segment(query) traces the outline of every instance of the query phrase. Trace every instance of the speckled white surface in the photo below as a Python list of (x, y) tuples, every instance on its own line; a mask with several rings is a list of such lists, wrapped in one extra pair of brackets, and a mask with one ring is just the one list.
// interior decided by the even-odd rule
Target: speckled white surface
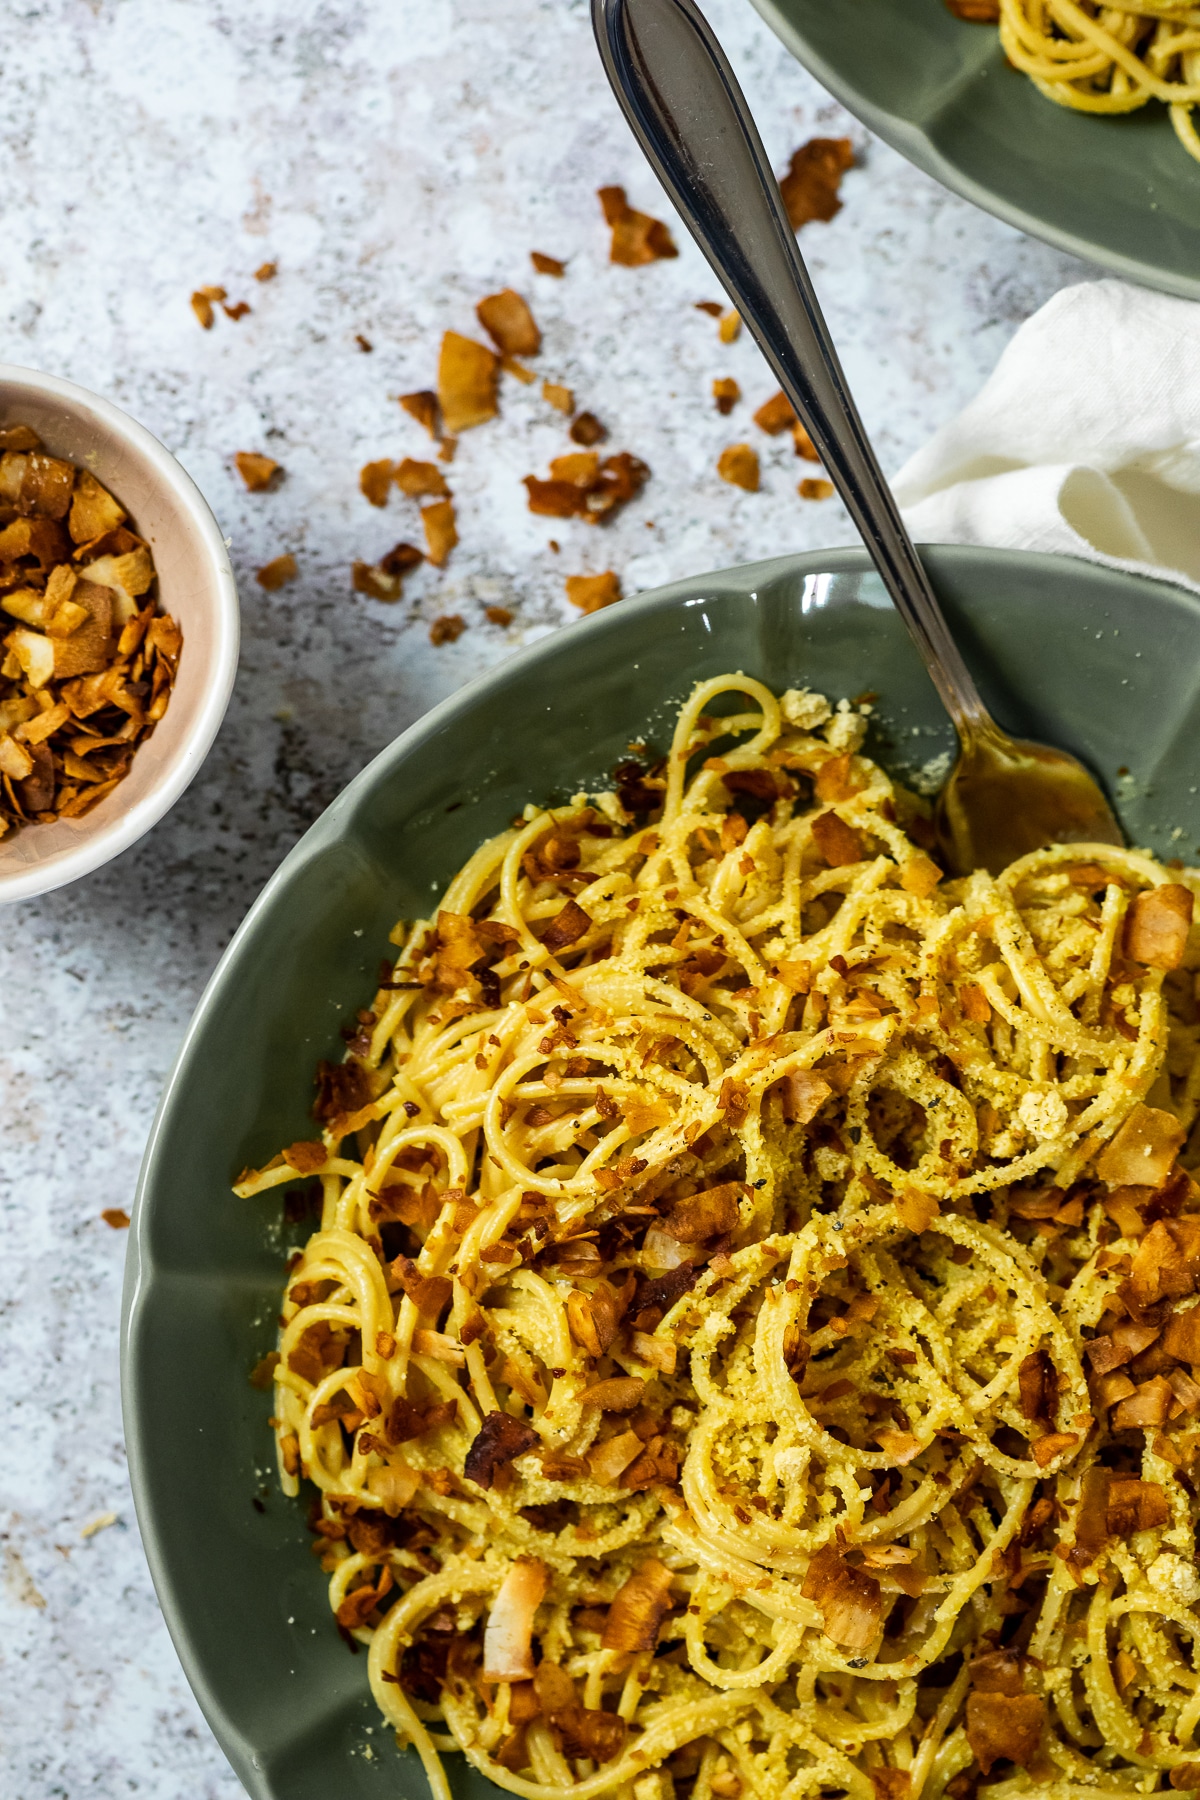
[[(64, 374), (120, 402), (181, 456), (230, 534), (245, 616), (241, 674), (224, 730), (197, 784), (148, 840), (97, 876), (0, 917), (0, 1373), (6, 1450), (0, 1469), (0, 1792), (12, 1800), (231, 1799), (241, 1791), (191, 1698), (158, 1613), (131, 1512), (118, 1407), (118, 1315), (124, 1236), (101, 1222), (101, 1209), (128, 1205), (157, 1093), (205, 980), (254, 894), (304, 827), (369, 757), (434, 701), (538, 633), (569, 626), (562, 575), (612, 566), (631, 592), (690, 572), (852, 536), (838, 505), (799, 502), (792, 451), (755, 433), (748, 412), (773, 389), (750, 341), (724, 348), (693, 302), (717, 291), (690, 242), (676, 261), (634, 271), (609, 266), (595, 187), (621, 181), (648, 211), (666, 209), (605, 88), (580, 0), (10, 0), (0, 83), (0, 358)], [(1057, 288), (1089, 272), (954, 199), (869, 138), (790, 59), (744, 0), (709, 0), (708, 11), (740, 74), (777, 167), (811, 134), (849, 131), (862, 152), (835, 223), (808, 227), (802, 240), (869, 426), (891, 468), (974, 391), (1017, 324)], [(474, 330), (474, 301), (506, 283), (528, 294), (546, 336), (538, 371), (567, 383), (654, 472), (643, 498), (605, 531), (531, 518), (518, 480), (567, 447), (561, 421), (531, 389), (505, 381), (502, 419), (464, 437), (451, 473), (463, 542), (446, 571), (421, 570), (392, 609), (349, 594), (348, 564), (420, 533), (411, 501), (376, 513), (357, 492), (357, 469), (368, 458), (424, 453), (428, 442), (392, 397), (431, 383), (442, 329)], [(763, 452), (764, 492), (737, 493), (713, 474), (722, 445), (747, 437)], [(219, 282), (254, 311), (203, 334), (187, 305), (192, 287)], [(278, 492), (248, 496), (230, 467), (237, 449), (265, 449), (288, 471)], [(302, 579), (274, 596), (254, 584), (253, 569), (287, 548), (298, 554)], [(735, 375), (748, 401), (726, 421), (711, 408), (710, 381)], [(454, 646), (431, 648), (428, 621), (458, 611), (470, 627)], [(532, 275), (530, 248), (571, 259), (563, 282)], [(484, 622), (487, 603), (514, 609), (508, 631)], [(251, 278), (268, 257), (280, 267), (269, 286)], [(84, 1525), (112, 1512), (117, 1522), (83, 1540)]]

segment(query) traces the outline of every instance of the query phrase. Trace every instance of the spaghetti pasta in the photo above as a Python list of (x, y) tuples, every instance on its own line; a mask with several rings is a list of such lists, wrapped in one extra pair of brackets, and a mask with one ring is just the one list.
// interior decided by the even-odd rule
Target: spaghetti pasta
[(1000, 41), (1011, 64), (1028, 75), (1042, 95), (1069, 109), (1107, 115), (1132, 112), (1154, 99), (1166, 103), (1177, 137), (1188, 154), (1200, 161), (1200, 138), (1191, 115), (1200, 97), (1200, 7), (1191, 0), (999, 0)]
[(372, 1006), (358, 1014), (345, 1060), (319, 1070), (320, 1133), (238, 1181), (247, 1198), (301, 1178), (319, 1181), (321, 1224), (290, 1264), (275, 1368), (275, 1429), (284, 1491), (316, 1490), (311, 1519), (338, 1626), (365, 1645), (377, 1705), (449, 1800), (441, 1752), (452, 1749), (524, 1800), (952, 1796), (1130, 1796), (1200, 1781), (1200, 1584), (1194, 1554), (1200, 1419), (1200, 1191), (1187, 1171), (1200, 1091), (1192, 906), (1200, 876), (1133, 850), (1063, 845), (951, 882), (931, 859), (925, 808), (861, 753), (865, 717), (804, 690), (776, 695), (742, 674), (702, 682), (683, 708), (666, 758), (621, 766), (617, 790), (526, 813), (469, 859), (433, 918), (401, 928)]

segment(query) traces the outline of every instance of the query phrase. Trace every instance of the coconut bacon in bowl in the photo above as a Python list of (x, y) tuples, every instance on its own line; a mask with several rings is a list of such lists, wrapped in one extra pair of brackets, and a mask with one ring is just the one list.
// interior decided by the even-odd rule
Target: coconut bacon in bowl
[(112, 791), (128, 771), (137, 746), (166, 713), (183, 641), (177, 622), (157, 609), (154, 560), (119, 502), (88, 469), (46, 452), (32, 427), (17, 423), (0, 427), (0, 609), (3, 613), (0, 671), (0, 837), (17, 828), (79, 817)]
[(446, 1800), (440, 1751), (458, 1748), (497, 1784), (521, 1795), (865, 1796), (1140, 1792), (1200, 1775), (1190, 1643), (1200, 1630), (1194, 1536), (1200, 1427), (1200, 1201), (1187, 1144), (1200, 1104), (1193, 872), (1112, 846), (1060, 846), (951, 883), (930, 857), (926, 808), (861, 753), (862, 715), (737, 675), (701, 682), (682, 711), (667, 758), (620, 768), (617, 788), (525, 814), (468, 860), (433, 918), (398, 928), (373, 1001), (358, 1013), (344, 1061), (318, 1070), (320, 1131), (238, 1182), (247, 1198), (300, 1178), (312, 1184), (321, 1224), (289, 1266), (278, 1351), (266, 1363), (284, 1490), (314, 1484), (313, 1530), (339, 1627), (368, 1646), (372, 1693)]

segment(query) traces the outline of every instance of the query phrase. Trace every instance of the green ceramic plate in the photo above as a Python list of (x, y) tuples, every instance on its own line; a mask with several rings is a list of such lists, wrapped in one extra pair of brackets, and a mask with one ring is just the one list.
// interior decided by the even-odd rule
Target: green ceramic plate
[(940, 0), (753, 0), (757, 8), (814, 76), (885, 141), (953, 190), (1018, 227), (1126, 277), (1187, 297), (1200, 297), (1200, 166), (1181, 148), (1164, 107), (1156, 103), (1124, 117), (1105, 118), (1069, 111), (1044, 98), (1026, 77), (1008, 66), (995, 29), (959, 21)]
[[(274, 1488), (269, 1396), (248, 1386), (247, 1371), (273, 1343), (286, 1238), (278, 1198), (239, 1202), (229, 1190), (237, 1171), (311, 1131), (307, 1108), (316, 1060), (340, 1054), (339, 1025), (371, 993), (393, 921), (421, 914), (469, 853), (531, 799), (563, 798), (606, 775), (635, 736), (665, 745), (675, 709), (697, 678), (740, 668), (777, 686), (812, 685), (835, 696), (880, 692), (872, 750), (901, 775), (950, 749), (951, 733), (926, 676), (863, 551), (835, 551), (775, 560), (681, 583), (612, 608), (542, 641), (437, 708), (376, 759), (314, 825), (265, 888), (222, 960), (197, 1011), (162, 1101), (142, 1170), (126, 1273), (123, 1408), (139, 1521), (164, 1614), (204, 1713), (253, 1800), (341, 1800), (426, 1793), (416, 1758), (398, 1753), (369, 1699), (364, 1656), (349, 1656), (327, 1609), (324, 1579), (309, 1554), (303, 1504), (283, 1500)], [(987, 698), (1008, 728), (1059, 743), (1085, 757), (1112, 786), (1132, 838), (1190, 860), (1200, 844), (1200, 777), (1192, 771), (1200, 717), (1200, 599), (1167, 586), (1064, 559), (956, 547), (927, 553), (935, 585)], [(495, 1792), (464, 1769), (458, 1792)]]

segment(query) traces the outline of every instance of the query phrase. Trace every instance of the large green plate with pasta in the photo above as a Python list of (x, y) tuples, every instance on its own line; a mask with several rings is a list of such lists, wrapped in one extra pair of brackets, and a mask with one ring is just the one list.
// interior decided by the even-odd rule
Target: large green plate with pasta
[[(943, 0), (753, 0), (758, 9), (810, 71), (875, 132), (918, 166), (968, 199), (1029, 233), (1133, 280), (1190, 298), (1200, 294), (1200, 144), (1186, 103), (1174, 109), (1148, 93), (1200, 95), (1199, 11), (1186, 0), (1147, 0), (1142, 18), (1128, 0), (1100, 21), (1094, 0), (1002, 0), (1007, 22), (1004, 46), (997, 25), (954, 17)], [(1155, 47), (1168, 34), (1180, 34), (1186, 50), (1156, 63)], [(1080, 57), (1080, 33), (1102, 32), (1102, 47), (1093, 57)], [(1108, 55), (1114, 18), (1124, 66)], [(1056, 86), (1056, 79), (1082, 70), (1082, 77)]]
[(284, 861), (239, 930), (199, 1006), (155, 1120), (136, 1201), (126, 1284), (122, 1396), (138, 1517), (166, 1619), (204, 1712), (253, 1800), (516, 1791), (527, 1800), (757, 1800), (1125, 1797), (1200, 1782), (1195, 1470), (1200, 1459), (1200, 1192), (1192, 1178), (1200, 1088), (1193, 905), (1199, 886), (1200, 601), (1165, 584), (1045, 556), (948, 547), (926, 552), (935, 585), (988, 703), (1006, 727), (1078, 753), (1107, 781), (1135, 850), (1057, 848), (954, 884), (930, 857), (929, 802), (952, 741), (927, 677), (863, 552), (814, 553), (706, 576), (622, 603), (539, 643), (434, 710), (365, 769)]

